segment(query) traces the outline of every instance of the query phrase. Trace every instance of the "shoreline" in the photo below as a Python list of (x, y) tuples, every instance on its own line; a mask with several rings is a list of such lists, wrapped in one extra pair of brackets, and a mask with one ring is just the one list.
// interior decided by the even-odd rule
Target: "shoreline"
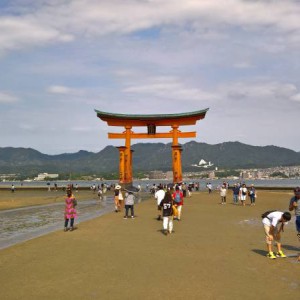
[[(15, 192), (20, 191), (33, 190), (37, 190), (50, 192), (55, 192), (52, 186), (50, 191), (48, 189), (48, 187), (42, 186), (17, 186)], [(259, 186), (255, 185), (256, 190), (291, 190), (291, 191), (296, 187), (294, 186)], [(11, 186), (1, 186), (0, 184), (0, 192), (3, 191), (10, 191)], [(79, 191), (91, 191), (90, 187), (86, 186), (87, 187), (84, 186), (80, 187)], [(65, 191), (65, 187), (59, 186), (61, 187), (57, 187), (57, 191)], [(206, 190), (206, 188), (201, 187), (199, 192), (202, 192)], [(231, 186), (228, 188), (230, 189), (233, 187)], [(299, 186), (300, 184), (300, 179), (299, 181)], [(156, 182), (160, 182), (159, 180)], [(213, 190), (216, 191), (216, 189)]]

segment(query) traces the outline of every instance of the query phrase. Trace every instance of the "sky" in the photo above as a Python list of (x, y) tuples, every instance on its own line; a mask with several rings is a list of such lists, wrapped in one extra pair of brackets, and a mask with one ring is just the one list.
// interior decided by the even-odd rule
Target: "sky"
[[(19, 147), (32, 148), (46, 154), (74, 153), (80, 150), (99, 152), (108, 145), (121, 146), (125, 141), (108, 139), (107, 132), (124, 132), (124, 127), (110, 127), (96, 116), (94, 109), (107, 112), (130, 114), (165, 114), (189, 112), (210, 108), (205, 117), (194, 126), (181, 126), (180, 131), (197, 131), (197, 137), (193, 140), (210, 144), (235, 141), (257, 146), (273, 145), (300, 151), (299, 117), (300, 105), (300, 0), (294, 0), (86, 0), (0, 0), (0, 147)], [(167, 143), (172, 141), (167, 139), (136, 140), (131, 143)], [(133, 131), (146, 133), (146, 128), (133, 127)], [(172, 128), (158, 127), (157, 132), (168, 132)], [(192, 139), (180, 139), (180, 143), (184, 144)]]

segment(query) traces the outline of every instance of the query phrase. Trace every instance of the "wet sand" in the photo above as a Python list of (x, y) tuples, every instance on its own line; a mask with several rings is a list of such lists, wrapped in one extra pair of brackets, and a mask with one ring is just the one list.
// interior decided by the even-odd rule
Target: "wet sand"
[[(155, 298), (176, 299), (298, 299), (300, 290), (300, 266), (295, 257), (272, 260), (266, 258), (264, 235), (260, 216), (262, 212), (272, 209), (287, 210), (289, 200), (292, 194), (285, 191), (260, 191), (256, 206), (235, 206), (231, 204), (220, 205), (219, 194), (194, 193), (192, 197), (185, 200), (182, 222), (175, 221), (174, 234), (166, 236), (161, 233), (162, 222), (156, 220), (156, 206), (153, 198), (135, 206), (137, 218), (124, 220), (121, 213), (110, 213), (101, 217), (79, 224), (78, 229), (72, 232), (58, 231), (0, 251), (0, 299), (151, 299)], [(293, 218), (283, 234), (283, 249), (289, 256), (295, 256), (300, 250), (300, 245), (296, 238)]]
[[(34, 205), (44, 205), (44, 204), (64, 202), (65, 192), (61, 189), (57, 191), (47, 191), (47, 189), (42, 189), (36, 188), (38, 189), (29, 189), (17, 190), (14, 192), (12, 192), (8, 189), (0, 189), (0, 210), (3, 210), (16, 208), (29, 206)], [(92, 191), (88, 190), (81, 190), (78, 192), (74, 192), (75, 197), (80, 201), (95, 199), (98, 199), (97, 193), (93, 193)], [(107, 195), (112, 195), (111, 191), (109, 194)]]

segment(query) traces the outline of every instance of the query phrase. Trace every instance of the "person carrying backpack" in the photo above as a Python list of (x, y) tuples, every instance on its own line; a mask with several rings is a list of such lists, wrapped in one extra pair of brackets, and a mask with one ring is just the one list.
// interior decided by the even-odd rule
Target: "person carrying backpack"
[(176, 207), (178, 212), (177, 219), (179, 222), (181, 218), (181, 217), (183, 202), (183, 194), (178, 185), (177, 185), (175, 189), (175, 191), (172, 195), (173, 201), (174, 199), (174, 204)]
[[(276, 257), (280, 257), (285, 258), (286, 256), (281, 249), (281, 234), (284, 230), (284, 225), (288, 223), (287, 222), (291, 220), (291, 215), (289, 212), (273, 211), (269, 211), (263, 214), (262, 215), (262, 221), (264, 228), (266, 240), (267, 248), (268, 252), (267, 257), (271, 259), (276, 259)], [(273, 252), (272, 247), (272, 242), (275, 241), (277, 247), (277, 251), (276, 256)]]

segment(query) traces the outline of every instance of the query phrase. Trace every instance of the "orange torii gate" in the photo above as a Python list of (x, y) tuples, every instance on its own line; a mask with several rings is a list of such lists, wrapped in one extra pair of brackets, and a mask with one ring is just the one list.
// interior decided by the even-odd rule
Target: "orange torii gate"
[[(119, 166), (119, 180), (121, 184), (128, 185), (132, 185), (132, 160), (131, 139), (167, 138), (173, 138), (172, 149), (172, 158), (173, 182), (177, 183), (182, 181), (182, 177), (181, 156), (182, 148), (178, 141), (179, 138), (192, 138), (196, 137), (196, 132), (182, 132), (179, 130), (179, 126), (188, 125), (195, 125), (197, 121), (204, 118), (209, 108), (203, 110), (191, 112), (176, 114), (139, 115), (135, 114), (130, 115), (109, 113), (96, 110), (97, 115), (101, 120), (106, 121), (109, 126), (121, 126), (125, 128), (125, 131), (121, 133), (108, 133), (108, 137), (111, 139), (125, 139), (125, 146), (118, 147), (120, 157)], [(169, 126), (173, 129), (169, 132), (159, 133), (156, 132), (156, 126)], [(132, 131), (132, 127), (140, 127), (143, 126), (147, 127), (147, 133), (136, 133)]]

